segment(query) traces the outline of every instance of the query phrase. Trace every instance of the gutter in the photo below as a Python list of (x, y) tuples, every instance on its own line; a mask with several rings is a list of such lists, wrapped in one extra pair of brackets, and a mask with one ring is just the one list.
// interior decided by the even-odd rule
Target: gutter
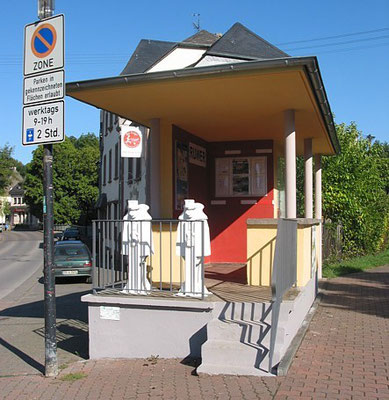
[(66, 94), (72, 97), (72, 93), (76, 93), (85, 90), (117, 88), (126, 85), (159, 81), (174, 79), (198, 77), (212, 77), (213, 75), (244, 72), (249, 72), (274, 68), (303, 67), (307, 74), (314, 94), (319, 105), (320, 111), (333, 147), (336, 153), (340, 153), (340, 145), (337, 136), (332, 114), (320, 72), (316, 56), (309, 57), (290, 57), (242, 62), (227, 64), (222, 64), (200, 67), (136, 74), (76, 82), (66, 83)]

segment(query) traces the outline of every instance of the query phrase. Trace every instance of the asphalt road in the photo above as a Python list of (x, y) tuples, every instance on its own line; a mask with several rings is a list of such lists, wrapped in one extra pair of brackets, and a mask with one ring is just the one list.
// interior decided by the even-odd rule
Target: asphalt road
[(43, 265), (43, 235), (41, 232), (15, 231), (8, 231), (0, 233), (0, 299), (5, 297), (19, 286), (40, 268), (42, 271)]
[[(45, 356), (44, 339), (45, 331), (44, 324), (43, 275), (42, 271), (43, 255), (42, 245), (43, 235), (39, 232), (13, 232), (2, 232), (0, 242), (0, 376), (35, 374), (44, 373)], [(88, 321), (86, 304), (81, 302), (81, 296), (90, 292), (92, 284), (87, 284), (83, 278), (76, 278), (56, 282), (56, 299), (58, 364), (61, 365), (88, 358)]]

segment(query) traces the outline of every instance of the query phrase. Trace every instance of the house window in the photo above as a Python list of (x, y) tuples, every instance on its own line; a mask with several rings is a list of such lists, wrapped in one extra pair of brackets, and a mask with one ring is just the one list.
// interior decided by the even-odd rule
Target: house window
[(116, 203), (114, 203), (114, 220), (117, 220), (118, 216), (118, 204)]
[(108, 134), (108, 124), (109, 114), (108, 112), (104, 112), (104, 116), (103, 117), (105, 124), (104, 124), (105, 126), (104, 127), (106, 137)]
[(108, 182), (110, 183), (112, 180), (112, 149), (109, 150), (108, 168)]
[(106, 117), (106, 121), (107, 131), (112, 131), (113, 127), (113, 114), (108, 112), (107, 112)]
[(140, 181), (142, 172), (141, 169), (141, 158), (128, 158), (128, 179), (129, 183), (134, 183), (132, 182)]
[(17, 204), (17, 198), (15, 196), (14, 200), (14, 204)]
[(114, 163), (115, 167), (115, 172), (114, 179), (118, 179), (119, 169), (119, 160), (118, 147), (118, 143), (116, 143), (115, 146), (115, 159)]
[(267, 157), (233, 157), (229, 158), (215, 158), (215, 197), (236, 197), (265, 196), (267, 193)]
[(104, 155), (103, 160), (103, 185), (106, 185), (106, 168), (107, 166), (106, 163), (107, 165), (106, 160), (106, 155)]

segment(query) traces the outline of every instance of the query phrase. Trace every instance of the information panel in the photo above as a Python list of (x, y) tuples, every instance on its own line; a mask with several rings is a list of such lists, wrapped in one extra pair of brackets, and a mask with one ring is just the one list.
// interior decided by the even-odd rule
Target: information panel
[(64, 101), (55, 102), (23, 107), (23, 145), (32, 145), (59, 142), (64, 141)]

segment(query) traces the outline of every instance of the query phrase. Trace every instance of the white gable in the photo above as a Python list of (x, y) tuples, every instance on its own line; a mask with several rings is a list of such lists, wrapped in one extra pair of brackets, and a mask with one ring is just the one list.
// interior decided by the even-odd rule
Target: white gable
[(169, 70), (181, 69), (189, 66), (197, 62), (205, 52), (207, 50), (203, 49), (181, 48), (176, 48), (170, 53), (146, 72), (153, 72)]
[(206, 55), (195, 67), (199, 67), (211, 65), (216, 65), (234, 63), (243, 62), (248, 60), (237, 59), (235, 58), (229, 58), (223, 57)]

